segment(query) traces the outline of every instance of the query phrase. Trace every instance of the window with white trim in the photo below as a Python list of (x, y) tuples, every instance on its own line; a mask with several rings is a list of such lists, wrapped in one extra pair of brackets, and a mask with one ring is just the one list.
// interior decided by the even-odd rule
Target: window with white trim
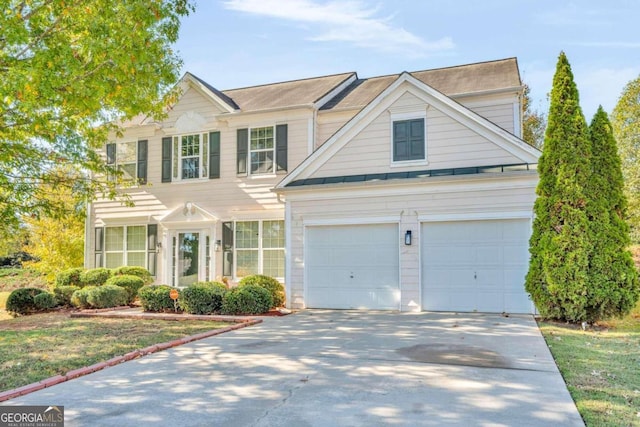
[(118, 142), (116, 146), (116, 166), (118, 171), (121, 171), (125, 180), (133, 180), (137, 179), (137, 141), (133, 141), (129, 142)]
[(265, 220), (263, 221), (236, 221), (235, 226), (235, 277), (242, 277), (253, 274), (262, 274), (273, 277), (284, 278), (285, 250), (284, 220)]
[(173, 176), (174, 180), (181, 180), (198, 179), (208, 177), (208, 133), (182, 135), (173, 137)]
[(250, 128), (250, 142), (249, 146), (250, 156), (250, 172), (252, 175), (259, 174), (269, 174), (274, 173), (275, 145), (275, 131), (273, 125), (268, 127)]
[(426, 160), (425, 127), (425, 121), (423, 117), (417, 119), (399, 120), (393, 121), (393, 162), (418, 161), (422, 161)]
[(106, 227), (104, 244), (105, 254), (105, 267), (110, 268), (116, 268), (122, 266), (139, 266), (147, 268), (147, 227), (143, 225), (138, 226), (128, 226)]

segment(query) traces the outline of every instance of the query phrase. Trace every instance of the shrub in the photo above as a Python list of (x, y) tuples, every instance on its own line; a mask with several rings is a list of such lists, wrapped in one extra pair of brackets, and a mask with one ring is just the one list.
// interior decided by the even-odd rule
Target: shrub
[(258, 285), (252, 284), (246, 284), (230, 290), (224, 296), (221, 310), (223, 314), (259, 314), (267, 312), (273, 305), (273, 298), (268, 290)]
[(94, 286), (86, 286), (78, 290), (73, 293), (70, 301), (73, 306), (79, 308), (89, 308), (90, 306), (88, 300), (88, 296), (90, 291), (96, 287)]
[(35, 306), (40, 310), (49, 310), (57, 306), (57, 302), (55, 297), (52, 293), (44, 292), (34, 296), (33, 299)]
[(94, 308), (107, 308), (125, 305), (128, 300), (128, 295), (127, 290), (119, 286), (106, 284), (102, 286), (95, 287), (89, 290), (87, 297), (87, 301), (90, 306)]
[(82, 273), (84, 272), (84, 268), (72, 268), (59, 272), (56, 276), (55, 287), (66, 286), (73, 286), (82, 287), (83, 285), (80, 278)]
[(105, 284), (112, 274), (112, 270), (105, 268), (95, 268), (84, 271), (80, 276), (81, 286), (100, 286)]
[(35, 296), (46, 292), (47, 291), (37, 288), (32, 288), (28, 287), (26, 288), (22, 288), (12, 291), (8, 297), (6, 303), (6, 307), (7, 311), (15, 315), (27, 314), (38, 310), (38, 308), (35, 304), (34, 299)]
[(146, 285), (139, 289), (138, 294), (139, 299), (144, 311), (157, 312), (161, 312), (167, 310), (174, 310), (174, 302), (170, 297), (170, 291), (173, 289), (177, 289), (166, 285)]
[(125, 275), (129, 275), (136, 276), (140, 278), (144, 281), (144, 285), (148, 285), (152, 283), (154, 279), (149, 271), (143, 267), (135, 266), (122, 266), (117, 268), (113, 271), (113, 275), (116, 276)]
[(144, 280), (138, 276), (132, 275), (128, 275), (124, 274), (122, 275), (115, 275), (108, 279), (105, 285), (113, 285), (118, 286), (126, 290), (128, 298), (128, 303), (131, 303), (136, 297), (140, 288), (144, 287)]
[(284, 306), (285, 300), (285, 294), (283, 285), (277, 279), (264, 275), (249, 275), (240, 280), (239, 286), (243, 286), (249, 284), (257, 285), (264, 288), (270, 292), (273, 300), (273, 304), (272, 308)]
[(186, 312), (192, 314), (209, 314), (221, 311), (222, 305), (223, 297), (228, 290), (224, 284), (217, 282), (197, 282), (184, 289), (181, 294), (179, 300), (180, 307)]
[(71, 306), (71, 300), (73, 293), (81, 288), (78, 286), (69, 285), (71, 286), (58, 286), (54, 288), (54, 294), (57, 301), (60, 305)]

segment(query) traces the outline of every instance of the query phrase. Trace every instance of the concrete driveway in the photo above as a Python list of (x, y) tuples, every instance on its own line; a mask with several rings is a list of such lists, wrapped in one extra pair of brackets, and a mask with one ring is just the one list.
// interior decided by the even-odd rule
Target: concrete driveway
[(66, 426), (370, 426), (378, 425), (431, 426), (579, 426), (584, 425), (533, 319), (529, 316), (502, 317), (497, 315), (441, 313), (406, 313), (309, 310), (279, 318), (266, 318), (264, 323), (154, 354), (9, 401), (3, 405), (65, 405)]

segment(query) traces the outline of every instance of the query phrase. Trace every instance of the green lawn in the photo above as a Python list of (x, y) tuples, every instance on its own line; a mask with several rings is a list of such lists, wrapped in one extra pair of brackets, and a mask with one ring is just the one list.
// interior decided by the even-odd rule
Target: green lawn
[(588, 426), (640, 426), (640, 302), (635, 310), (628, 316), (623, 319), (600, 323), (585, 331), (573, 325), (547, 322), (540, 322), (540, 328), (562, 374), (580, 413)]
[(198, 333), (227, 326), (226, 323), (206, 321), (174, 321), (86, 318), (71, 319), (66, 313), (52, 312), (19, 317), (14, 319), (0, 320), (0, 392), (38, 381), (120, 355), (155, 344)]

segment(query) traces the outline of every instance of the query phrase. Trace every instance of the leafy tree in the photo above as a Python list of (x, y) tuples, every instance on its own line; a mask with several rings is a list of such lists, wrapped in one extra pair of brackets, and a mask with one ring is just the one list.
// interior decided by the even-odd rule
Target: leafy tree
[(537, 148), (542, 149), (544, 138), (546, 124), (546, 120), (544, 114), (534, 109), (531, 104), (530, 89), (528, 85), (524, 85), (523, 98), (522, 97), (523, 121), (523, 135), (522, 139), (529, 144)]
[[(84, 227), (85, 209), (83, 204), (78, 202), (77, 198), (68, 187), (62, 186), (52, 189), (46, 194), (38, 194), (39, 198), (48, 202), (50, 198), (62, 210), (69, 213), (63, 217), (51, 217), (43, 215), (24, 216), (24, 223), (29, 233), (28, 243), (22, 249), (37, 260), (23, 263), (26, 267), (30, 267), (44, 275), (48, 282), (53, 283), (58, 272), (71, 268), (83, 266), (84, 258)], [(63, 169), (57, 169), (51, 173), (66, 176), (60, 180), (72, 180), (77, 179), (79, 173)]]
[(608, 116), (600, 106), (590, 125), (591, 154), (591, 178), (588, 184), (589, 198), (587, 202), (587, 210), (590, 222), (592, 248), (589, 260), (586, 319), (592, 321), (610, 317), (626, 315), (635, 305), (640, 295), (640, 286), (637, 273), (631, 254), (627, 249), (630, 243), (628, 226), (625, 221), (626, 201), (623, 191), (624, 186), (620, 159), (618, 155), (616, 142)]
[(589, 221), (586, 210), (587, 200), (585, 192), (590, 175), (590, 147), (587, 125), (579, 104), (579, 96), (570, 65), (565, 54), (561, 51), (553, 81), (548, 119), (542, 155), (539, 160), (538, 168), (540, 179), (536, 191), (538, 196), (534, 205), (535, 216), (530, 244), (530, 264), (525, 286), (543, 317), (578, 321), (587, 318), (588, 268), (591, 247)]
[(115, 122), (130, 119), (140, 114), (160, 117), (167, 102), (176, 95), (167, 89), (177, 80), (181, 61), (171, 49), (178, 36), (180, 18), (194, 9), (189, 0), (132, 0), (115, 2), (108, 0), (1, 0), (0, 21), (0, 224), (17, 223), (21, 214), (44, 213), (48, 215), (62, 215), (61, 205), (50, 199), (40, 197), (43, 188), (67, 187), (77, 194), (91, 196), (97, 192), (115, 198), (115, 183), (105, 186), (87, 177), (70, 181), (68, 176), (52, 173), (54, 165), (75, 164), (86, 171), (102, 174), (109, 171), (95, 150), (103, 145), (109, 132), (115, 130)]
[(625, 192), (628, 202), (628, 221), (630, 225), (632, 241), (636, 244), (640, 244), (640, 76), (626, 85), (612, 114), (613, 131), (618, 145), (625, 185)]

